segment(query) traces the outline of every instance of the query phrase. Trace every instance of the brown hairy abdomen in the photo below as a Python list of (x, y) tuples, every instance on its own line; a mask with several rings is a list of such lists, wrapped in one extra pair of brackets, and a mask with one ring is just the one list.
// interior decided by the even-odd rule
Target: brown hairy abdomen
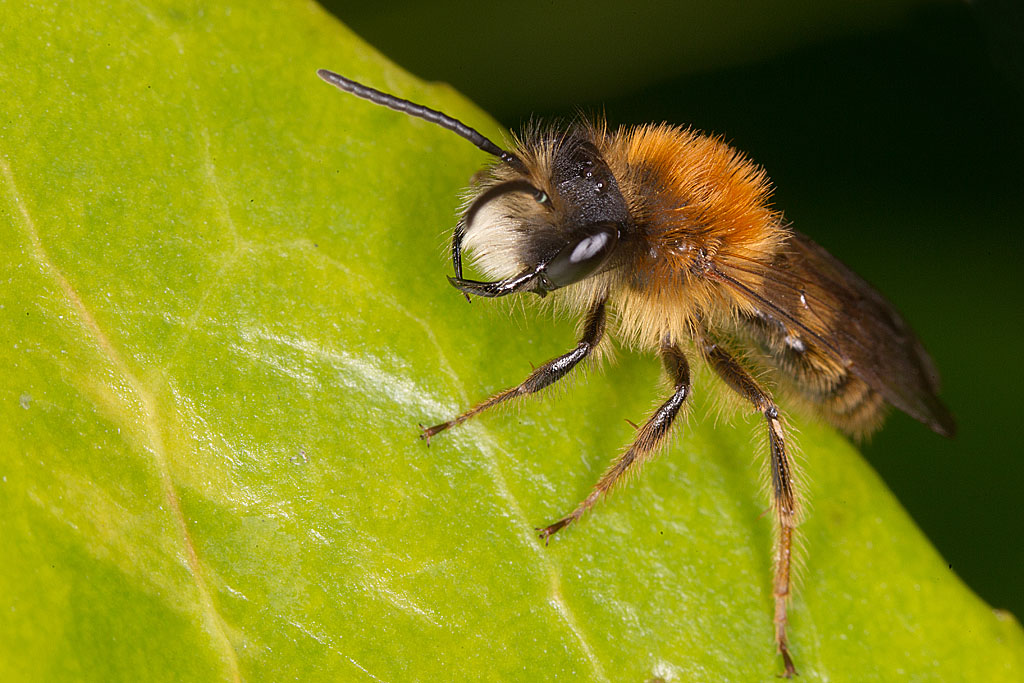
[[(779, 363), (776, 356), (771, 358), (773, 366), (783, 375), (789, 390), (825, 420), (845, 433), (858, 438), (865, 437), (880, 426), (885, 416), (886, 404), (884, 397), (849, 370), (836, 371), (813, 356), (806, 357)], [(789, 351), (789, 355), (804, 356), (796, 352)]]
[(751, 338), (764, 352), (766, 364), (776, 373), (776, 379), (785, 390), (812, 412), (842, 431), (857, 438), (867, 436), (881, 425), (886, 413), (886, 402), (882, 395), (854, 373), (851, 368), (845, 367), (813, 343), (800, 339), (801, 350), (795, 348), (792, 333), (779, 325), (757, 317), (743, 317), (741, 335)]

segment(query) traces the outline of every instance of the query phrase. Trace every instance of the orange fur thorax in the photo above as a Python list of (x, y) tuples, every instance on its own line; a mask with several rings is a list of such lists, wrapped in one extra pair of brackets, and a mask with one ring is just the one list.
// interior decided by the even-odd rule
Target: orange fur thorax
[(718, 325), (739, 311), (752, 312), (752, 304), (734, 291), (702, 277), (701, 270), (712, 263), (753, 261), (766, 267), (789, 235), (782, 226), (781, 215), (770, 207), (771, 186), (763, 169), (717, 138), (665, 124), (622, 128), (610, 135), (595, 127), (596, 143), (608, 161), (628, 202), (641, 248), (634, 250), (634, 262), (617, 278), (619, 286), (610, 291), (619, 314), (620, 335), (643, 347), (657, 346), (665, 336), (680, 341), (691, 336), (694, 320), (699, 317), (705, 324)]
[[(765, 172), (743, 155), (718, 139), (699, 134), (691, 130), (661, 124), (643, 126), (621, 130), (611, 137), (608, 158), (634, 204), (632, 211), (635, 219), (651, 240), (671, 258), (680, 248), (703, 249), (711, 259), (720, 253), (727, 257), (731, 251), (741, 250), (745, 253), (772, 253), (779, 240), (778, 230), (779, 216), (767, 206), (772, 190)], [(616, 169), (614, 161), (625, 159), (624, 168)], [(684, 255), (686, 266), (692, 261)]]

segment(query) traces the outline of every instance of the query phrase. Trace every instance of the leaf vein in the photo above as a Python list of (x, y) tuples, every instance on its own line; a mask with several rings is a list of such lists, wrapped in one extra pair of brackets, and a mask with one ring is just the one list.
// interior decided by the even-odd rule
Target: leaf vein
[(215, 605), (209, 589), (202, 575), (194, 543), (189, 533), (171, 473), (160, 429), (157, 423), (157, 401), (152, 390), (133, 373), (113, 343), (100, 326), (65, 274), (52, 260), (43, 243), (36, 225), (17, 186), (10, 164), (0, 157), (0, 172), (7, 186), (11, 201), (21, 215), (23, 230), (29, 242), (34, 259), (56, 284), (64, 296), (68, 308), (79, 321), (82, 329), (132, 389), (142, 407), (143, 425), (150, 451), (154, 457), (164, 498), (180, 534), (190, 573), (200, 595), (203, 610), (215, 629), (217, 637), (226, 653), (233, 680), (241, 680), (237, 655), (226, 633), (226, 626)]

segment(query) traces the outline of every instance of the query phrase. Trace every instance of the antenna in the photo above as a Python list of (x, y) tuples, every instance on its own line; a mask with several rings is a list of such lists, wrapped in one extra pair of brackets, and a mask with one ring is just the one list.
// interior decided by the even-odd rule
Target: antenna
[(374, 103), (436, 124), (455, 133), (476, 145), (479, 149), (498, 157), (504, 162), (512, 164), (520, 163), (519, 159), (513, 154), (502, 149), (480, 133), (460, 121), (441, 112), (369, 87), (325, 69), (319, 69), (316, 74), (328, 83), (356, 96)]

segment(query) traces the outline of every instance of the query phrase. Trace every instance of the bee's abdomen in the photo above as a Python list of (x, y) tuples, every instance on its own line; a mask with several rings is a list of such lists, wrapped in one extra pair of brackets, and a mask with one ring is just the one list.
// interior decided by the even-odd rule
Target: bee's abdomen
[(836, 381), (830, 389), (813, 393), (807, 397), (818, 409), (823, 418), (836, 427), (849, 434), (860, 437), (869, 433), (880, 425), (885, 413), (886, 402), (881, 394), (847, 369)]
[(778, 326), (758, 318), (751, 318), (747, 330), (753, 334), (766, 355), (768, 363), (778, 374), (779, 378), (795, 396), (823, 419), (844, 432), (856, 437), (865, 436), (880, 426), (884, 418), (887, 404), (883, 396), (857, 375), (855, 369), (838, 362), (827, 352), (813, 344), (797, 339)]

